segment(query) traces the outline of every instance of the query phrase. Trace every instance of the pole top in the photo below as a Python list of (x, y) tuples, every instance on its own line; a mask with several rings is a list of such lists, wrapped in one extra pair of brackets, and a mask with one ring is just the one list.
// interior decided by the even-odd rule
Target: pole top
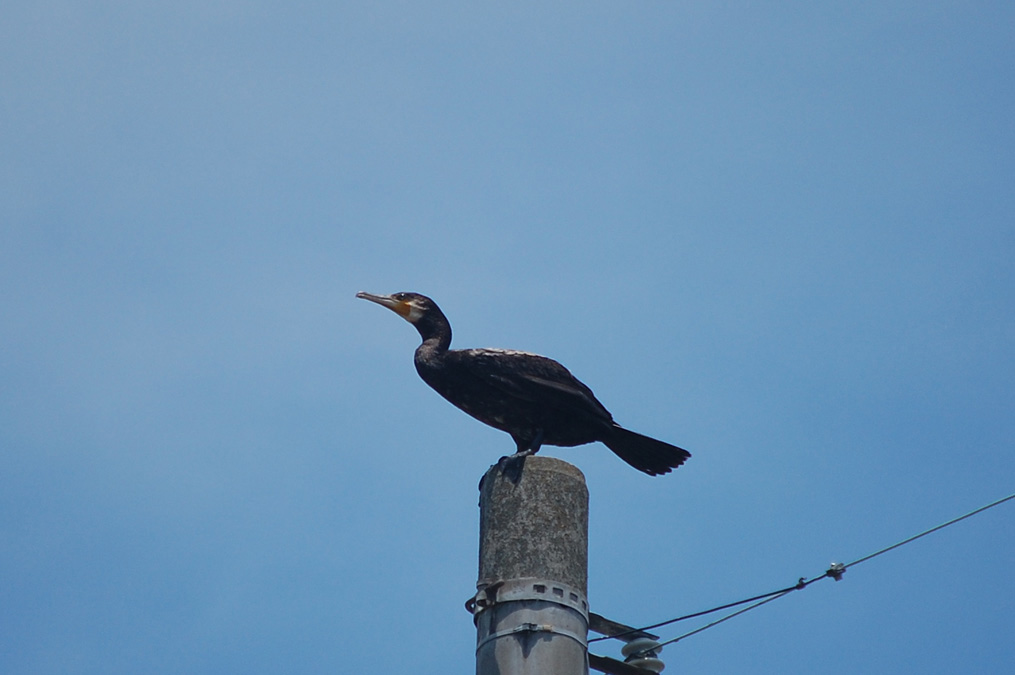
[(537, 455), (526, 457), (518, 483), (506, 478), (496, 464), (487, 471), (480, 487), (480, 555), (477, 587), (481, 590), (491, 584), (515, 579), (534, 578), (555, 581), (587, 594), (588, 491), (583, 474), (578, 468), (562, 460)]
[[(524, 479), (525, 474), (531, 472), (557, 472), (578, 480), (584, 485), (585, 481), (584, 475), (577, 466), (554, 457), (539, 455), (530, 455), (525, 458), (522, 471), (522, 477), (520, 481)], [(488, 481), (505, 480), (499, 463), (491, 466), (484, 475), (480, 485), (481, 491)]]

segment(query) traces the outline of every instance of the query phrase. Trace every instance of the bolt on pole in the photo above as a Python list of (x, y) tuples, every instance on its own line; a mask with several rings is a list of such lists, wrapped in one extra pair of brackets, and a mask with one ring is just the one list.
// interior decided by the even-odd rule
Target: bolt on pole
[(529, 456), (517, 484), (506, 478), (496, 464), (486, 473), (480, 487), (480, 540), (478, 592), (468, 604), (477, 625), (477, 675), (587, 675), (589, 668), (587, 646), (588, 619), (587, 580), (588, 540), (588, 492), (583, 474), (574, 466), (552, 457)]

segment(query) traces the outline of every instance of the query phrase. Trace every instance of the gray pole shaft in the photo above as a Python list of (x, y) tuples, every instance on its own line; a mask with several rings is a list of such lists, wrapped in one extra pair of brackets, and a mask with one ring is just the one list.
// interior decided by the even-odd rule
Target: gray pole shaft
[(588, 616), (587, 587), (588, 493), (583, 474), (573, 465), (550, 457), (532, 456), (526, 458), (522, 475), (517, 485), (504, 477), (496, 465), (485, 474), (480, 495), (480, 549), (475, 616), (477, 628), (477, 675), (586, 675), (588, 671), (587, 644)]

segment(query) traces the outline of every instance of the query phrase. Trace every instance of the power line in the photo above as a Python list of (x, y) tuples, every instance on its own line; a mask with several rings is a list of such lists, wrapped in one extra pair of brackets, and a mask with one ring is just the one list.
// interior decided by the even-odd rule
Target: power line
[(749, 603), (755, 603), (671, 640), (659, 643), (659, 646), (675, 643), (689, 636), (694, 635), (797, 590), (801, 590), (818, 580), (830, 577), (837, 581), (841, 579), (846, 570), (937, 531), (971, 517), (1015, 498), (1014, 493), (903, 540), (846, 564), (834, 563), (822, 574), (810, 579), (800, 578), (797, 584), (788, 587), (679, 617), (617, 634), (590, 639), (588, 643), (609, 639), (622, 637), (638, 632), (645, 631)]
[(1015, 493), (1005, 497), (941, 524), (937, 526), (906, 539), (849, 563), (844, 567), (848, 568), (859, 564), (932, 533), (971, 517), (1010, 500), (1015, 499)]
[(591, 639), (587, 642), (593, 642), (623, 637), (637, 633), (672, 624), (681, 621), (702, 616), (719, 611), (747, 603), (787, 593), (791, 591), (796, 590), (797, 586), (795, 585), (786, 588), (766, 593), (734, 602), (729, 603), (712, 608), (642, 627), (625, 631), (611, 635)]

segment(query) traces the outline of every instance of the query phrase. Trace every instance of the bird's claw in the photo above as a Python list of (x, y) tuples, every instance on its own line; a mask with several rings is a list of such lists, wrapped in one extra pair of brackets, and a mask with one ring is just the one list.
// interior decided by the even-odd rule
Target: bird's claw
[(502, 475), (514, 484), (518, 484), (521, 478), (525, 460), (532, 452), (528, 450), (517, 452), (511, 455), (502, 457), (498, 460), (497, 466), (501, 471)]

